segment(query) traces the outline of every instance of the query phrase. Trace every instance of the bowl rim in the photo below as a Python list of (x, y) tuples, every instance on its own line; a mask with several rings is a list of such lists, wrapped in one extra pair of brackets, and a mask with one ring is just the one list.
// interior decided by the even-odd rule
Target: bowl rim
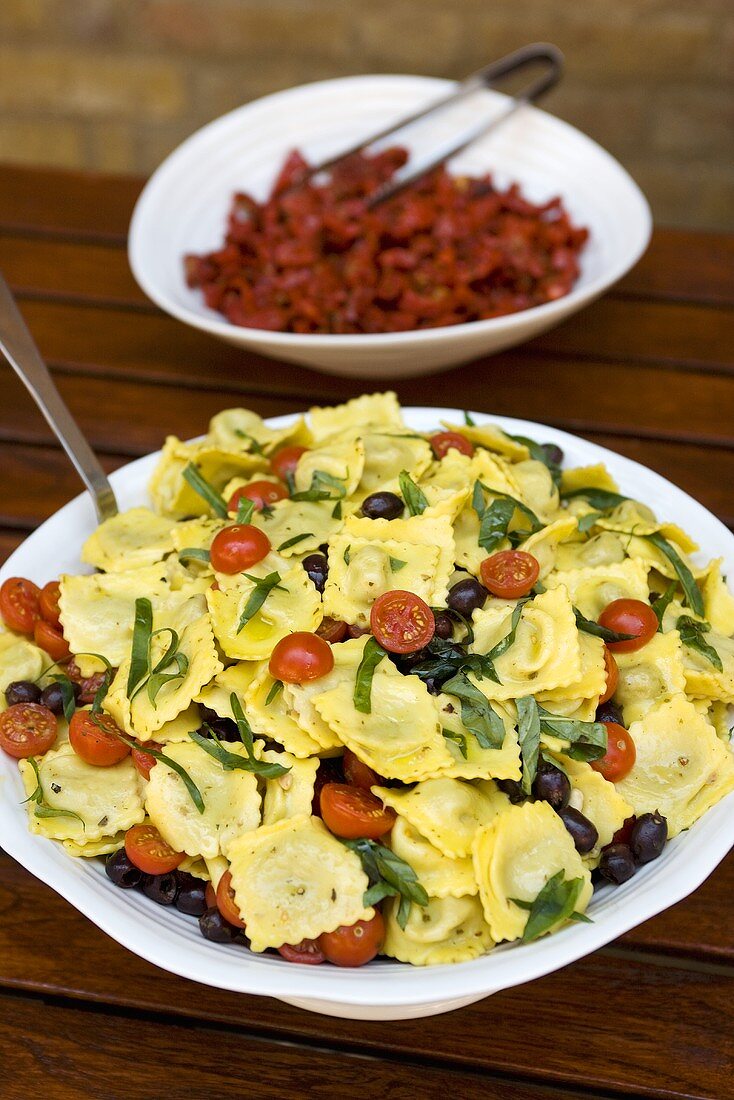
[[(631, 199), (637, 205), (638, 233), (625, 254), (605, 272), (584, 286), (577, 285), (561, 298), (503, 316), (453, 325), (394, 333), (355, 334), (289, 333), (239, 326), (209, 315), (214, 312), (202, 305), (202, 312), (180, 303), (150, 276), (145, 259), (145, 221), (149, 208), (175, 179), (179, 168), (200, 142), (204, 142), (252, 109), (264, 104), (285, 105), (305, 93), (323, 88), (338, 90), (348, 85), (397, 81), (441, 93), (457, 86), (458, 81), (408, 74), (364, 74), (309, 82), (257, 98), (217, 117), (193, 133), (166, 157), (147, 181), (136, 202), (131, 219), (128, 238), (128, 258), (132, 272), (141, 289), (162, 309), (183, 322), (226, 340), (235, 337), (252, 344), (266, 343), (272, 347), (345, 350), (372, 348), (399, 348), (410, 344), (439, 343), (471, 334), (510, 333), (536, 320), (546, 327), (598, 296), (634, 266), (647, 249), (652, 233), (653, 221), (650, 206), (638, 184), (616, 158), (585, 133), (564, 120), (529, 104), (522, 108), (522, 112), (541, 117), (545, 124), (571, 136), (618, 173)], [(488, 88), (487, 93), (501, 103), (509, 102), (510, 96)]]
[[(672, 840), (659, 860), (644, 866), (628, 884), (604, 888), (605, 910), (601, 919), (591, 924), (575, 924), (528, 945), (502, 947), (471, 961), (423, 968), (386, 960), (356, 972), (329, 967), (294, 967), (282, 960), (254, 955), (241, 948), (210, 944), (177, 920), (163, 920), (156, 908), (144, 899), (121, 895), (99, 867), (81, 866), (88, 861), (71, 859), (58, 843), (29, 833), (24, 810), (8, 798), (0, 800), (0, 822), (5, 850), (118, 942), (150, 962), (183, 977), (236, 992), (318, 1002), (337, 1014), (339, 1006), (379, 1010), (415, 1008), (463, 998), (464, 1002), (541, 977), (593, 951), (689, 895), (712, 872), (734, 843), (734, 791), (709, 810), (692, 828)], [(574, 455), (573, 461), (606, 461), (614, 475), (631, 489), (641, 481), (645, 492), (662, 493), (671, 506), (671, 519), (680, 519), (714, 538), (734, 569), (734, 535), (708, 510), (671, 482), (640, 464), (572, 434), (536, 422), (472, 412), (477, 423), (491, 422), (517, 434), (542, 434)], [(0, 582), (15, 573), (27, 548), (43, 548), (42, 556), (52, 564), (61, 533), (71, 525), (73, 540), (81, 539), (96, 526), (90, 498), (82, 493), (42, 524), (0, 568)], [(111, 476), (124, 502), (145, 500), (144, 486), (160, 451), (123, 466)], [(460, 418), (463, 410), (404, 405), (407, 423), (426, 431), (439, 420)], [(0, 784), (15, 778), (9, 759), (0, 761)], [(298, 413), (267, 419), (276, 428), (293, 422)]]

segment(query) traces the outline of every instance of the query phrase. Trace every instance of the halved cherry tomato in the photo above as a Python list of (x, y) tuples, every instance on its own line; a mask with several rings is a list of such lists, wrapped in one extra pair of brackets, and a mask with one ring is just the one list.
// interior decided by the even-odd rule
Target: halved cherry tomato
[(258, 480), (235, 490), (228, 503), (228, 511), (236, 512), (241, 499), (245, 498), (253, 501), (257, 510), (261, 510), (266, 506), (288, 497), (287, 488), (282, 483), (265, 480)]
[(616, 632), (633, 635), (630, 639), (606, 643), (612, 652), (631, 652), (642, 648), (655, 636), (659, 624), (655, 613), (650, 605), (639, 600), (623, 598), (613, 601), (604, 608), (598, 619), (599, 624)]
[(349, 629), (347, 623), (325, 616), (316, 631), (317, 635), (329, 643), (334, 644), (343, 641), (348, 635)]
[(370, 612), (370, 623), (373, 634), (380, 645), (389, 652), (405, 654), (415, 652), (425, 647), (433, 638), (435, 631), (435, 618), (429, 606), (416, 594), (403, 590), (394, 590), (382, 594), (375, 601)]
[(366, 790), (383, 782), (382, 777), (378, 776), (371, 768), (360, 760), (350, 749), (346, 748), (343, 757), (343, 769), (346, 780), (349, 785)]
[(125, 838), (125, 849), (128, 857), (137, 868), (147, 874), (156, 875), (166, 874), (176, 869), (185, 858), (185, 853), (175, 851), (163, 838), (158, 830), (151, 822), (149, 821), (131, 827), (127, 832)]
[(111, 766), (120, 762), (130, 753), (130, 747), (114, 735), (121, 732), (110, 715), (102, 714), (94, 714), (85, 710), (76, 710), (72, 718), (69, 727), (69, 740), (74, 751), (88, 764), (102, 767)]
[(274, 648), (269, 661), (269, 673), (275, 679), (297, 684), (321, 678), (332, 670), (334, 665), (334, 657), (328, 642), (316, 634), (305, 631), (297, 631), (280, 640)]
[(474, 454), (474, 447), (471, 442), (458, 432), (449, 431), (445, 431), (432, 435), (429, 441), (437, 459), (443, 459), (450, 449), (456, 449), (460, 453), (470, 457)]
[(604, 653), (606, 680), (606, 686), (604, 692), (599, 699), (599, 703), (607, 702), (614, 694), (618, 685), (619, 677), (619, 671), (617, 663), (613, 655), (605, 643), (604, 649)]
[(39, 599), (40, 611), (43, 618), (49, 623), (54, 626), (59, 627), (60, 623), (60, 609), (59, 605), (60, 591), (60, 585), (58, 581), (50, 581), (41, 590)]
[(31, 635), (34, 629), (34, 625), (41, 615), (39, 602), (40, 596), (40, 588), (28, 579), (14, 577), (5, 581), (0, 588), (0, 613), (6, 626), (12, 630)]
[(634, 742), (628, 730), (615, 722), (605, 722), (607, 733), (607, 750), (604, 756), (599, 759), (591, 761), (591, 766), (610, 782), (616, 782), (624, 778), (633, 768), (636, 758), (636, 750)]
[[(83, 676), (74, 657), (65, 666), (64, 670), (69, 679), (78, 684), (81, 689), (77, 701), (78, 705), (83, 706), (92, 703), (107, 674), (103, 672), (95, 673), (88, 677)], [(117, 670), (112, 669), (112, 675)]]
[(325, 957), (320, 948), (317, 940), (309, 939), (305, 939), (296, 945), (292, 945), (284, 944), (277, 948), (280, 955), (289, 962), (296, 963), (301, 963), (309, 965), (317, 965), (325, 962)]
[(270, 460), (270, 464), (272, 472), (283, 481), (287, 483), (289, 477), (294, 475), (300, 457), (309, 449), (301, 446), (290, 446), (281, 449), (274, 454)]
[(318, 940), (318, 945), (328, 961), (335, 965), (343, 967), (359, 967), (371, 961), (378, 953), (382, 947), (385, 936), (384, 921), (380, 912), (376, 911), (374, 916), (370, 921), (361, 920), (349, 926), (341, 926), (332, 932), (322, 934)]
[(528, 594), (539, 577), (539, 563), (533, 555), (521, 550), (505, 550), (491, 555), (481, 563), (480, 571), (483, 584), (495, 596), (506, 599), (516, 599)]
[(144, 779), (148, 780), (150, 776), (150, 772), (157, 762), (155, 758), (143, 750), (147, 747), (159, 751), (163, 747), (154, 741), (147, 741), (144, 746), (131, 749), (132, 761), (137, 771)]
[(35, 644), (47, 652), (56, 663), (70, 656), (70, 648), (61, 630), (52, 625), (44, 619), (38, 619), (34, 625), (34, 638)]
[(205, 899), (207, 908), (217, 908), (216, 895), (216, 890), (211, 882), (207, 882), (205, 889)]
[(320, 801), (321, 815), (325, 824), (334, 835), (348, 839), (368, 838), (377, 840), (391, 829), (396, 819), (396, 815), (392, 809), (385, 807), (379, 799), (368, 791), (344, 784), (331, 783), (324, 786), (321, 791)]
[(228, 869), (220, 879), (216, 889), (216, 904), (222, 917), (235, 927), (243, 929), (247, 926), (242, 919), (234, 897), (234, 891), (231, 885), (231, 873)]
[(0, 716), (0, 746), (7, 754), (16, 759), (45, 754), (57, 737), (57, 719), (50, 709), (37, 703), (20, 703), (8, 707)]
[(210, 558), (212, 566), (216, 571), (228, 574), (236, 574), (249, 568), (266, 557), (271, 548), (270, 540), (262, 531), (250, 524), (236, 524), (223, 528), (213, 539), (210, 550)]

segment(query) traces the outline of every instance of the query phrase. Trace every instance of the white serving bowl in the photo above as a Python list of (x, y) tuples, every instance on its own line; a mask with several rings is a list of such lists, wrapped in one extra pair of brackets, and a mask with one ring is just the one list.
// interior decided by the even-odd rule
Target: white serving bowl
[[(156, 905), (135, 891), (121, 891), (106, 878), (100, 862), (70, 858), (59, 844), (29, 834), (22, 786), (15, 762), (0, 752), (0, 833), (3, 849), (125, 947), (162, 968), (204, 984), (245, 993), (271, 996), (302, 1008), (345, 1018), (376, 1020), (416, 1018), (449, 1011), (556, 970), (593, 951), (690, 894), (713, 870), (734, 843), (734, 793), (727, 796), (686, 832), (669, 843), (658, 860), (643, 867), (625, 885), (597, 890), (588, 911), (594, 923), (571, 925), (530, 945), (509, 945), (471, 962), (422, 969), (384, 960), (360, 970), (294, 965), (272, 955), (256, 955), (241, 947), (217, 945), (202, 939), (195, 920)], [(694, 532), (707, 556), (724, 558), (723, 573), (734, 574), (734, 536), (700, 504), (659, 475), (634, 462), (560, 430), (504, 417), (490, 418), (509, 431), (560, 444), (570, 466), (605, 462), (623, 491), (650, 505), (658, 514)], [(0, 570), (0, 582), (13, 575), (28, 576), (40, 585), (63, 572), (86, 572), (77, 555), (82, 542), (96, 527), (91, 499), (83, 494), (65, 506), (25, 541)], [(121, 509), (147, 503), (146, 485), (159, 456), (154, 453), (119, 470), (111, 476)], [(408, 425), (421, 432), (435, 428), (441, 418), (453, 421), (462, 414), (450, 409), (406, 408)], [(267, 421), (275, 427), (290, 423), (292, 416)], [(474, 413), (477, 423), (491, 419)]]
[[(591, 235), (582, 256), (582, 275), (565, 298), (504, 317), (422, 331), (367, 335), (336, 335), (277, 333), (232, 325), (206, 306), (200, 293), (186, 288), (182, 256), (220, 247), (232, 194), (239, 189), (264, 199), (287, 152), (297, 146), (314, 163), (452, 89), (451, 81), (420, 77), (374, 75), (317, 82), (272, 95), (235, 110), (199, 130), (170, 155), (152, 176), (138, 200), (130, 226), (129, 260), (138, 284), (162, 309), (182, 321), (240, 347), (272, 357), (355, 378), (404, 377), (425, 374), (516, 345), (547, 330), (597, 297), (629, 270), (645, 250), (651, 233), (651, 213), (642, 193), (621, 165), (593, 141), (566, 123), (529, 106), (450, 162), (456, 173), (481, 174), (492, 171), (499, 186), (518, 180), (530, 200), (543, 201), (560, 193), (575, 223), (589, 227)], [(406, 135), (405, 144), (414, 152), (437, 148), (477, 120), (497, 115), (508, 97), (483, 90), (458, 107)]]

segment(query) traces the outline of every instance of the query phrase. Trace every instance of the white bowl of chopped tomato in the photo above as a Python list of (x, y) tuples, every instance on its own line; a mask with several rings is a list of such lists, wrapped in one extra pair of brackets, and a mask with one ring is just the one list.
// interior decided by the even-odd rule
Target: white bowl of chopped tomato
[(452, 89), (449, 81), (413, 76), (363, 76), (314, 83), (271, 95), (233, 111), (199, 130), (166, 159), (146, 185), (134, 211), (129, 242), (130, 263), (141, 288), (165, 311), (200, 330), (260, 354), (355, 378), (417, 376), (498, 352), (539, 335), (595, 299), (627, 272), (645, 251), (651, 232), (651, 213), (643, 194), (622, 166), (590, 138), (547, 113), (528, 106), (438, 170), (371, 210), (365, 200), (409, 158), (434, 148), (500, 110), (508, 97), (483, 89), (451, 110), (398, 135), (398, 141), (352, 159), (328, 174), (301, 181), (304, 165), (315, 164)]

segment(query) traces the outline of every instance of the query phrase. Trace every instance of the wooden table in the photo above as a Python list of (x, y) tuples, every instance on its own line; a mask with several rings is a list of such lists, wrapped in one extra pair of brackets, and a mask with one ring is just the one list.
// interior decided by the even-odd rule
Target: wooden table
[[(428, 1098), (445, 1094), (463, 1098), (733, 1097), (734, 857), (730, 856), (695, 895), (593, 955), (544, 979), (446, 1016), (412, 1022), (364, 1024), (319, 1017), (267, 1000), (226, 993), (178, 979), (129, 954), (5, 855), (0, 854), (0, 1095), (6, 1100), (24, 1098), (194, 1098), (211, 1096)], [(344, 399), (357, 393), (355, 383), (258, 358), (218, 343), (160, 314), (135, 285), (126, 262), (125, 233), (140, 183), (136, 180), (0, 168), (0, 262), (67, 402), (108, 470), (157, 448), (168, 431), (185, 438), (201, 432), (213, 412), (240, 403), (268, 416)], [(693, 494), (730, 526), (734, 521), (734, 236), (659, 230), (644, 261), (614, 291), (569, 322), (525, 347), (468, 367), (397, 386), (402, 402), (461, 406), (544, 421), (581, 434), (653, 467)], [(7, 554), (40, 522), (79, 491), (80, 485), (10, 368), (2, 365), (0, 553)]]

